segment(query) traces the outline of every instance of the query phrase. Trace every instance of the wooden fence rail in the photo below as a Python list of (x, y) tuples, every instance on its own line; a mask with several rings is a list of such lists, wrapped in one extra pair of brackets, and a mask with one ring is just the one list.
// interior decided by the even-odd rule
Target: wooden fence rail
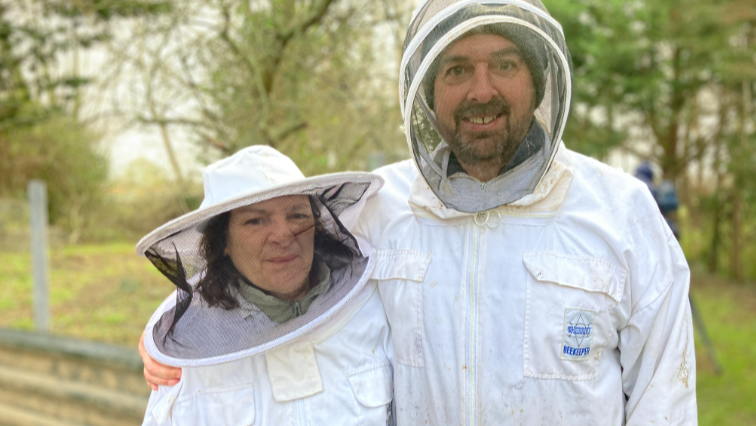
[(92, 342), (34, 332), (24, 332), (0, 328), (0, 426), (118, 426), (141, 425), (150, 391), (143, 379), (142, 371), (143, 366), (136, 350), (113, 345)]

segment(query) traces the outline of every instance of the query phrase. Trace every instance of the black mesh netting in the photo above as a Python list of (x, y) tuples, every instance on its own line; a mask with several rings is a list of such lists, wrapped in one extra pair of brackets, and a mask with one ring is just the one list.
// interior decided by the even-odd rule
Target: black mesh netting
[(345, 183), (309, 190), (302, 194), (286, 194), (205, 219), (200, 224), (171, 235), (150, 246), (145, 254), (160, 271), (177, 286), (176, 306), (163, 313), (152, 329), (153, 341), (160, 352), (172, 358), (193, 360), (228, 356), (255, 348), (296, 332), (330, 311), (362, 282), (368, 259), (362, 255), (356, 241), (337, 218), (342, 212), (360, 201), (368, 189), (370, 183)]

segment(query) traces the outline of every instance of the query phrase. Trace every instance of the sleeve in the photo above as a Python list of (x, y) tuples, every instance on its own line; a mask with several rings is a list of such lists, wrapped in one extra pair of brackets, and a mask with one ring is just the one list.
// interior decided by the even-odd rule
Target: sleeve
[(673, 425), (697, 425), (695, 355), (691, 311), (688, 297), (690, 272), (679, 244), (659, 213), (654, 212), (636, 221), (630, 228), (633, 252), (628, 262), (631, 268), (630, 278), (632, 306), (629, 319), (624, 328), (620, 332), (620, 359), (623, 369), (623, 389), (627, 399), (625, 412), (628, 425), (666, 424)]

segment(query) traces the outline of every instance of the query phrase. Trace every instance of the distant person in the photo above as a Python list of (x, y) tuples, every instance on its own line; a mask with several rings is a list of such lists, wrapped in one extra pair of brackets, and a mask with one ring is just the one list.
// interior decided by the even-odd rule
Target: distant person
[(283, 424), (384, 426), (390, 422), (392, 397), (391, 346), (388, 325), (375, 282), (366, 283), (377, 262), (366, 242), (358, 243), (341, 221), (354, 222), (365, 200), (383, 184), (380, 177), (365, 173), (346, 173), (306, 179), (290, 159), (269, 147), (255, 146), (208, 166), (204, 171), (205, 197), (202, 207), (155, 230), (140, 242), (137, 249), (178, 287), (176, 297), (168, 299), (149, 323), (144, 339), (147, 352), (158, 361), (183, 368), (181, 380), (174, 388), (161, 386), (151, 395), (143, 425), (279, 425)]
[(655, 200), (656, 196), (657, 188), (654, 179), (654, 172), (650, 162), (644, 161), (637, 167), (633, 175), (644, 183), (645, 183)]
[(678, 240), (680, 239), (680, 234), (678, 218), (679, 201), (674, 183), (669, 180), (662, 180), (657, 189), (656, 194), (656, 201), (659, 208), (667, 223)]
[(656, 184), (653, 170), (649, 162), (642, 162), (636, 169), (633, 175), (646, 184), (655, 200), (663, 217), (672, 231), (675, 237), (679, 240), (680, 236), (677, 212), (679, 207), (679, 201), (673, 181), (667, 180), (662, 180), (660, 184)]

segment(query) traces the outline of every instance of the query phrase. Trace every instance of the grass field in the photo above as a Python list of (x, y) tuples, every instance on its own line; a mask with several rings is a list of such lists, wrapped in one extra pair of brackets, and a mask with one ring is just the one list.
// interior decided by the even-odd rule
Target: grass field
[[(110, 244), (59, 248), (51, 252), (50, 294), (52, 314), (52, 331), (57, 334), (113, 343), (134, 347), (152, 311), (174, 288), (147, 260), (136, 255), (132, 244)], [(720, 376), (715, 374), (700, 339), (697, 334), (697, 388), (700, 425), (756, 426), (756, 299), (756, 283), (740, 285), (716, 278), (700, 277), (693, 280), (691, 292), (704, 322), (724, 371)], [(0, 252), (0, 327), (32, 329), (30, 258), (27, 253)]]
[[(50, 254), (50, 301), (52, 317), (52, 333), (124, 345), (134, 348), (151, 314), (159, 304), (175, 287), (157, 271), (148, 260), (137, 255), (134, 250), (134, 244), (122, 244), (69, 246), (52, 250)], [(32, 281), (29, 253), (0, 252), (0, 326), (31, 330), (33, 326), (32, 301)]]
[(707, 355), (698, 331), (696, 337), (697, 375), (697, 393), (700, 425), (756, 426), (756, 335), (756, 282), (749, 285), (738, 285), (719, 279), (710, 278), (693, 280), (691, 293), (705, 323), (706, 330), (715, 348), (716, 355), (724, 371), (721, 375), (714, 374), (712, 365)]

